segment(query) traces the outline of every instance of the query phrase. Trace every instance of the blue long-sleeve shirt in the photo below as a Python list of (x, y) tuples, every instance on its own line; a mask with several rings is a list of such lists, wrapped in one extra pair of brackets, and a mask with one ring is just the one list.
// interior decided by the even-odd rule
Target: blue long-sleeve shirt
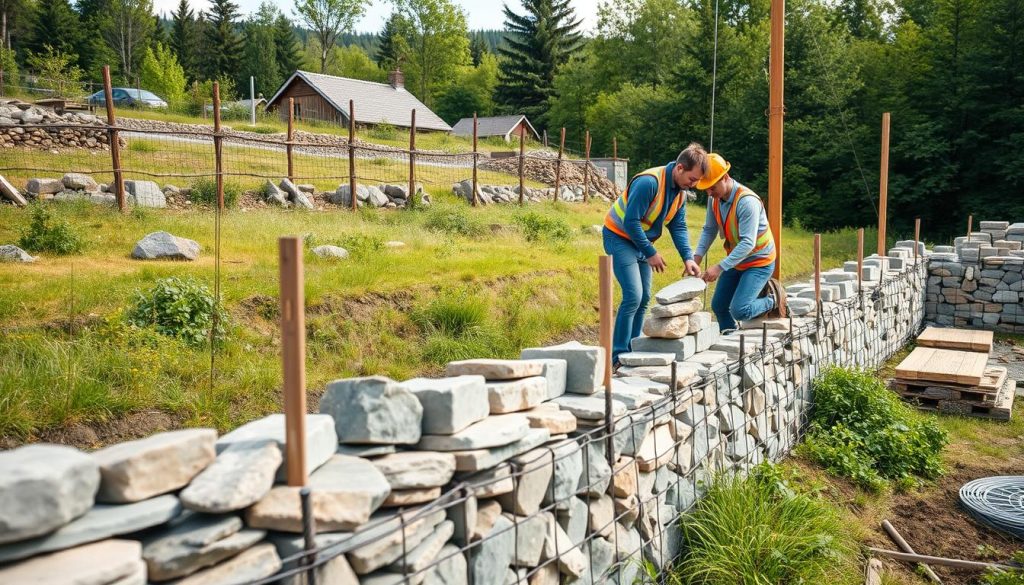
[[(768, 228), (767, 217), (762, 204), (755, 197), (745, 197), (740, 200), (736, 215), (740, 238), (737, 245), (726, 258), (718, 263), (722, 270), (730, 270), (745, 260), (754, 248), (758, 233)], [(708, 200), (706, 219), (695, 253), (703, 258), (719, 233), (718, 226), (713, 207), (712, 201)], [(734, 189), (727, 199), (721, 203), (721, 212), (723, 219), (727, 218), (735, 199), (738, 189)]]
[(672, 173), (676, 163), (671, 161), (665, 168), (666, 183), (665, 203), (657, 220), (653, 222), (649, 230), (644, 231), (641, 220), (645, 215), (658, 190), (658, 181), (654, 176), (642, 175), (634, 179), (629, 187), (628, 198), (623, 225), (633, 244), (649, 259), (658, 253), (651, 240), (659, 238), (663, 230), (665, 216), (677, 197), (683, 197), (683, 203), (675, 217), (668, 223), (667, 228), (678, 252), (683, 260), (691, 260), (693, 256), (689, 242), (686, 220), (685, 195), (672, 178)]

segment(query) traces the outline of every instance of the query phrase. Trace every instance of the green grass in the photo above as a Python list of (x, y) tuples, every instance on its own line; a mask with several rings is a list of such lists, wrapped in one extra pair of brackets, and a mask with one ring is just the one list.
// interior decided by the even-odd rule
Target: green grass
[[(211, 425), (224, 429), (280, 408), (277, 237), (287, 235), (303, 236), (311, 243), (346, 243), (359, 249), (346, 261), (328, 261), (306, 253), (305, 282), (307, 313), (307, 385), (314, 398), (333, 378), (380, 373), (395, 378), (439, 374), (445, 362), (456, 357), (516, 357), (521, 347), (574, 337), (586, 341), (597, 324), (597, 256), (603, 253), (600, 235), (583, 228), (602, 222), (605, 205), (539, 204), (529, 210), (571, 227), (571, 240), (528, 242), (514, 220), (524, 212), (515, 206), (472, 209), (446, 192), (434, 191), (435, 206), (416, 212), (301, 212), (286, 210), (226, 211), (221, 218), (221, 293), (231, 317), (230, 338), (216, 356), (214, 383), (210, 385), (209, 351), (184, 347), (168, 339), (121, 328), (121, 314), (136, 291), (150, 288), (160, 277), (189, 275), (214, 288), (215, 215), (208, 211), (135, 210), (128, 214), (84, 203), (49, 205), (54, 215), (85, 235), (84, 253), (62, 258), (43, 254), (34, 265), (0, 264), (0, 437), (23, 439), (66, 424), (102, 422), (139, 409), (161, 409), (186, 425)], [(196, 262), (141, 262), (129, 258), (134, 244), (146, 234), (160, 229), (200, 242), (202, 254)], [(810, 267), (811, 233), (785, 230), (784, 267), (788, 279), (805, 277)], [(835, 266), (854, 254), (855, 232), (849, 230), (825, 235), (825, 266)], [(0, 242), (15, 242), (30, 214), (11, 206), (0, 206)], [(666, 239), (658, 243), (669, 262), (669, 271), (653, 278), (657, 289), (678, 278), (682, 264)], [(704, 216), (703, 209), (692, 205), (687, 216), (694, 234)], [(403, 240), (406, 248), (378, 248), (377, 242)], [(723, 256), (717, 244), (711, 262)], [(472, 299), (458, 307), (454, 299)]]

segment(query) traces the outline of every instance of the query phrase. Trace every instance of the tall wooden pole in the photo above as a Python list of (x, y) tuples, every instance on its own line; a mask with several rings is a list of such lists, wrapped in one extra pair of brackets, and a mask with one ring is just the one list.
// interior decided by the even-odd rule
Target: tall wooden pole
[(293, 155), (294, 123), (294, 98), (288, 98), (287, 138), (286, 145), (287, 166), (288, 180), (294, 182), (295, 179)]
[(918, 252), (920, 237), (920, 233), (921, 219), (919, 218), (915, 218), (914, 239), (914, 253), (915, 265), (918, 260)]
[(221, 134), (221, 103), (219, 91), (219, 82), (213, 82), (213, 103), (214, 125), (215, 166), (216, 178), (217, 203), (218, 209), (223, 210), (224, 206), (223, 160), (223, 138)]
[(967, 236), (967, 241), (971, 241), (971, 234), (973, 230), (973, 215), (971, 214), (968, 219), (968, 224), (966, 238)]
[(770, 82), (769, 105), (769, 153), (768, 176), (768, 222), (773, 235), (776, 252), (776, 262), (773, 276), (780, 280), (782, 276), (782, 209), (783, 201), (782, 182), (783, 160), (784, 84), (784, 66), (785, 0), (771, 0), (770, 15)]
[(355, 163), (355, 132), (354, 109), (354, 101), (350, 99), (349, 104), (349, 131), (348, 144), (350, 188), (350, 203), (352, 212), (357, 210), (357, 187)]
[(519, 205), (524, 205), (525, 177), (525, 133), (520, 126), (519, 137), (519, 161), (518, 169), (519, 191)]
[(816, 316), (816, 322), (820, 327), (821, 313), (821, 261), (820, 257), (821, 247), (821, 238), (820, 234), (815, 234), (813, 243), (814, 265), (814, 281)]
[(114, 176), (114, 192), (118, 208), (122, 212), (126, 212), (126, 206), (123, 175), (121, 168), (119, 137), (117, 128), (112, 95), (112, 86), (109, 65), (104, 65), (103, 70), (104, 93), (108, 127), (108, 137)]
[(882, 133), (881, 156), (879, 213), (879, 220), (877, 254), (884, 257), (886, 251), (887, 206), (888, 174), (889, 164), (890, 112), (884, 112), (882, 119)]
[(607, 255), (601, 255), (599, 259), (599, 333), (601, 346), (604, 350), (604, 374), (603, 379), (605, 399), (605, 420), (608, 430), (607, 435), (609, 443), (606, 447), (610, 464), (615, 463), (612, 459), (614, 450), (611, 444), (614, 433), (612, 411), (612, 356), (613, 314), (612, 257)]
[(280, 301), (284, 387), (284, 403), (286, 430), (286, 440), (287, 478), (289, 486), (301, 487), (307, 483), (307, 475), (305, 441), (306, 436), (305, 425), (306, 408), (304, 290), (304, 278), (302, 240), (297, 237), (280, 237), (279, 243)]
[(612, 155), (613, 161), (617, 161), (618, 158), (617, 153), (617, 138), (613, 136), (613, 151)]
[(858, 290), (859, 293), (862, 289), (863, 260), (864, 252), (864, 237), (865, 233), (863, 227), (857, 230), (857, 268)]
[(583, 195), (584, 203), (589, 201), (590, 190), (589, 179), (590, 156), (591, 139), (589, 129), (585, 133), (585, 152), (584, 175), (584, 191)]
[(409, 195), (410, 199), (414, 197), (415, 189), (415, 170), (416, 128), (416, 110), (412, 108), (411, 115), (409, 158)]
[(477, 194), (478, 188), (478, 120), (477, 113), (474, 111), (473, 124), (473, 159), (472, 182), (472, 204), (474, 207), (478, 205), (478, 198)]
[(556, 161), (555, 184), (555, 188), (554, 201), (558, 201), (560, 197), (560, 186), (562, 162), (564, 154), (564, 148), (566, 131), (563, 126), (560, 131), (560, 137), (558, 157)]

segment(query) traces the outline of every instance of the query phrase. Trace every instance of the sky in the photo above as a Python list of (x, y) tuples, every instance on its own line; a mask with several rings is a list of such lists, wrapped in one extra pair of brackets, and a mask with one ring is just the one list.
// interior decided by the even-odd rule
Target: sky
[[(467, 22), (469, 30), (490, 29), (503, 29), (503, 6), (506, 0), (453, 0), (462, 7), (467, 16)], [(392, 9), (392, 3), (388, 0), (374, 0), (363, 17), (355, 26), (355, 32), (379, 32)], [(577, 15), (582, 21), (584, 31), (590, 31), (596, 23), (598, 0), (570, 0)], [(169, 17), (177, 6), (179, 0), (154, 0), (155, 11)], [(263, 0), (234, 0), (239, 4), (241, 13), (247, 15), (255, 11)], [(288, 0), (272, 0), (288, 17), (293, 17), (293, 2)], [(208, 0), (190, 0), (190, 4), (196, 12), (207, 9), (209, 5)], [(520, 0), (508, 0), (510, 7), (517, 12), (522, 12)]]

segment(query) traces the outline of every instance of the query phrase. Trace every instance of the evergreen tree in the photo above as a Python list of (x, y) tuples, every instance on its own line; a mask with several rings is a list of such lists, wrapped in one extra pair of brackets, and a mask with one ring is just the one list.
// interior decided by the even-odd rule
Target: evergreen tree
[(170, 36), (170, 45), (174, 53), (188, 80), (193, 81), (199, 77), (196, 59), (196, 21), (194, 13), (189, 4), (188, 0), (179, 0), (178, 8), (172, 15), (172, 28)]
[(300, 66), (302, 62), (302, 54), (292, 24), (284, 14), (279, 14), (274, 24), (274, 36), (275, 54), (279, 76), (282, 82), (292, 75)]
[(215, 80), (234, 79), (237, 74), (243, 48), (243, 41), (235, 29), (238, 16), (238, 6), (230, 0), (211, 0), (211, 11), (204, 14), (203, 39), (204, 56), (201, 71), (207, 79)]
[(282, 79), (277, 65), (274, 23), (279, 13), (276, 7), (268, 2), (264, 2), (250, 20), (246, 22), (244, 29), (244, 46), (237, 85), (248, 98), (249, 76), (254, 78), (256, 95), (263, 94), (268, 97), (280, 86)]
[(401, 68), (402, 63), (408, 59), (409, 45), (408, 40), (412, 34), (411, 24), (405, 16), (398, 12), (393, 12), (385, 23), (384, 27), (378, 35), (378, 47), (374, 58), (381, 68), (389, 71)]
[(480, 65), (484, 55), (488, 54), (490, 51), (483, 34), (478, 31), (470, 35), (470, 52), (473, 66), (476, 67)]
[[(101, 34), (81, 34), (76, 40), (76, 51), (78, 55), (78, 61), (86, 76), (95, 81), (102, 81), (102, 66), (107, 65), (116, 66), (119, 59), (117, 55), (111, 48)], [(78, 0), (75, 5), (81, 24), (82, 29), (88, 31), (100, 31), (111, 11), (111, 0)]]
[(79, 32), (80, 26), (76, 15), (67, 0), (39, 0), (36, 9), (30, 39), (25, 48), (36, 54), (43, 54), (47, 46), (66, 54), (73, 55), (72, 64), (77, 64), (77, 52), (80, 36)]
[(150, 39), (151, 45), (155, 50), (158, 45), (162, 45), (166, 48), (170, 49), (170, 35), (168, 30), (164, 25), (162, 17), (158, 15), (153, 15), (154, 25), (153, 33)]
[(501, 101), (511, 111), (524, 114), (544, 126), (548, 100), (552, 94), (555, 73), (558, 67), (566, 62), (582, 45), (582, 37), (579, 31), (580, 21), (576, 19), (569, 0), (524, 0), (525, 15), (517, 15), (506, 5), (504, 9), (506, 33), (505, 40), (506, 46), (498, 49), (499, 54), (505, 57), (500, 64), (500, 82), (497, 93)]

